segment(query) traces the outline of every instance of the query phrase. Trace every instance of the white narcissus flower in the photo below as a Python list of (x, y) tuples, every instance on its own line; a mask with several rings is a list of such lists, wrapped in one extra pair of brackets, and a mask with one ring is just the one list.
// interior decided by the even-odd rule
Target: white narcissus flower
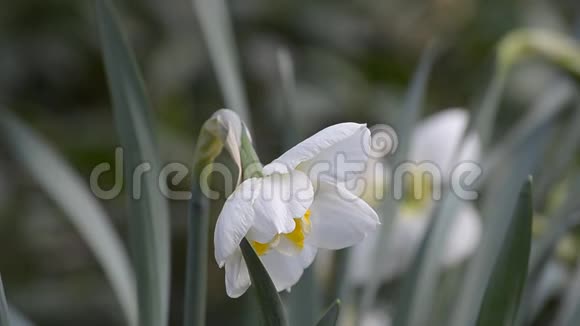
[(340, 162), (360, 162), (362, 168), (368, 159), (370, 140), (370, 132), (366, 125), (353, 123), (343, 123), (326, 128), (297, 145), (263, 168), (263, 177), (249, 178), (239, 185), (225, 203), (217, 221), (214, 238), (216, 261), (220, 267), (225, 266), (227, 295), (234, 298), (242, 295), (250, 285), (250, 277), (239, 247), (241, 240), (246, 237), (260, 258), (278, 291), (289, 289), (299, 280), (305, 268), (311, 264), (319, 248), (339, 249), (354, 245), (365, 238), (368, 233), (376, 229), (379, 222), (377, 214), (368, 204), (346, 189), (344, 182), (355, 176), (357, 171), (347, 170), (349, 166)]
[[(477, 162), (480, 155), (480, 143), (477, 136), (469, 134), (454, 162), (455, 152), (460, 144), (464, 131), (467, 126), (469, 117), (466, 111), (458, 109), (449, 109), (434, 115), (419, 123), (412, 135), (409, 151), (409, 161), (413, 163), (431, 162), (439, 168), (442, 184), (437, 184), (438, 180), (432, 180), (432, 184), (422, 179), (423, 195), (419, 200), (413, 198), (413, 192), (406, 193), (400, 204), (390, 236), (386, 257), (390, 257), (389, 261), (379, 262), (378, 271), (372, 270), (376, 263), (375, 249), (379, 236), (378, 231), (355, 247), (351, 259), (351, 275), (355, 283), (362, 283), (370, 277), (371, 273), (379, 272), (383, 281), (391, 280), (407, 269), (425, 233), (436, 204), (431, 195), (434, 187), (448, 186), (453, 169), (461, 162)], [(461, 262), (473, 253), (479, 242), (481, 231), (480, 217), (472, 202), (462, 201), (449, 233), (445, 251), (442, 256), (443, 265), (451, 266)]]

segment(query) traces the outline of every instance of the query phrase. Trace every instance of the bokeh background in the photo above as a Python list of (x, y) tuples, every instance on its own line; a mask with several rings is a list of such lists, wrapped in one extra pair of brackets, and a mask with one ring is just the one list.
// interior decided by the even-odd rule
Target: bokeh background
[[(514, 28), (527, 26), (542, 27), (580, 37), (580, 2), (573, 0), (484, 0), (288, 1), (245, 0), (228, 2), (240, 56), (241, 71), (248, 95), (257, 148), (262, 160), (267, 163), (287, 148), (284, 138), (288, 130), (302, 138), (332, 123), (346, 121), (389, 123), (395, 108), (399, 106), (422, 51), (435, 39), (442, 45), (442, 51), (432, 72), (424, 111), (431, 112), (450, 107), (473, 107), (484, 92), (493, 71), (495, 47), (503, 35)], [(56, 147), (87, 181), (92, 168), (102, 162), (113, 162), (115, 147), (118, 143), (96, 29), (93, 1), (24, 0), (3, 2), (0, 11), (0, 104), (16, 113)], [(86, 245), (60, 211), (0, 144), (0, 271), (11, 303), (39, 325), (120, 325), (122, 320), (118, 304), (100, 268)], [(116, 4), (141, 67), (154, 106), (163, 160), (181, 162), (190, 166), (196, 136), (200, 126), (213, 112), (224, 104), (191, 3), (185, 0), (117, 0)], [(552, 65), (532, 59), (517, 67), (510, 77), (498, 121), (497, 136), (527, 108), (537, 94), (561, 72)], [(171, 205), (173, 232), (173, 257), (171, 317), (172, 326), (181, 323), (187, 203), (174, 201)], [(211, 260), (209, 277), (209, 325), (233, 325), (249, 304), (246, 299), (234, 300), (225, 297), (222, 273)], [(287, 120), (277, 64), (277, 51), (286, 49), (294, 60), (297, 90), (293, 124)], [(126, 207), (122, 197), (104, 203), (121, 234), (125, 234)], [(113, 181), (111, 176), (104, 181), (103, 188)], [(189, 188), (186, 182), (176, 188)]]

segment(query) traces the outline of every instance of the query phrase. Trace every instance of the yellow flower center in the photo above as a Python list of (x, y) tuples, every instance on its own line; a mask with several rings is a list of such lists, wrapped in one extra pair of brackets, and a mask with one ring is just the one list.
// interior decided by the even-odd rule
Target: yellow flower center
[(432, 198), (433, 190), (433, 181), (431, 176), (428, 176), (421, 173), (413, 171), (412, 175), (408, 175), (405, 181), (404, 197), (400, 207), (405, 216), (411, 216), (422, 210), (426, 209)]
[(258, 255), (261, 256), (265, 255), (267, 252), (279, 242), (279, 237), (282, 236), (289, 240), (291, 243), (301, 250), (303, 249), (306, 236), (310, 231), (311, 227), (311, 223), (310, 218), (311, 212), (308, 208), (303, 217), (294, 218), (295, 224), (295, 228), (290, 233), (278, 234), (270, 241), (266, 243), (262, 243), (257, 241), (251, 241), (252, 246)]

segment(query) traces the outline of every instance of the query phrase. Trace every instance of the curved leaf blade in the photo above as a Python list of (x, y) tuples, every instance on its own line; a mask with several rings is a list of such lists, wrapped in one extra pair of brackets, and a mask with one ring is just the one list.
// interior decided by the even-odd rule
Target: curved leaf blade
[(531, 246), (532, 213), (532, 184), (530, 179), (523, 187), (519, 195), (516, 209), (505, 238), (504, 245), (496, 263), (486, 290), (478, 320), (477, 325), (482, 326), (512, 325), (516, 317), (521, 296), (527, 276), (527, 272)]
[(337, 298), (326, 310), (319, 320), (316, 324), (316, 326), (335, 326), (337, 323), (340, 311), (341, 301)]
[[(437, 44), (433, 43), (428, 46), (423, 52), (406, 93), (403, 108), (400, 112), (395, 127), (399, 139), (404, 140), (409, 140), (414, 127), (421, 114), (431, 72), (434, 64), (439, 54), (439, 48)], [(378, 211), (381, 216), (381, 224), (379, 238), (375, 247), (377, 262), (391, 259), (391, 257), (385, 257), (384, 252), (389, 252), (383, 249), (389, 246), (389, 240), (390, 234), (394, 220), (393, 216), (397, 215), (397, 202), (390, 196), (386, 196), (380, 206)], [(371, 280), (365, 285), (361, 302), (361, 306), (363, 310), (369, 309), (378, 291), (380, 284), (378, 273), (371, 275)], [(409, 148), (409, 141), (401, 141), (396, 151), (390, 159), (392, 166), (398, 166), (407, 159)]]
[(137, 300), (134, 274), (125, 247), (114, 229), (106, 212), (90, 192), (79, 176), (49, 145), (42, 141), (41, 137), (24, 125), (15, 117), (6, 112), (0, 112), (0, 130), (3, 135), (3, 139), (17, 159), (26, 167), (41, 187), (52, 200), (58, 204), (93, 252), (103, 269), (121, 305), (127, 321), (130, 325), (137, 325)]
[(207, 198), (202, 195), (197, 176), (194, 176), (192, 183), (192, 196), (190, 203), (188, 221), (187, 266), (186, 284), (184, 326), (204, 325), (206, 321), (207, 271), (209, 231), (209, 210)]
[(131, 240), (131, 251), (137, 279), (139, 307), (139, 324), (146, 326), (162, 326), (167, 324), (169, 305), (170, 245), (169, 213), (166, 201), (157, 187), (157, 177), (160, 171), (155, 139), (153, 133), (152, 111), (145, 93), (145, 88), (133, 54), (124, 38), (116, 13), (108, 0), (97, 0), (97, 19), (108, 81), (113, 103), (113, 110), (118, 133), (123, 147), (127, 153), (125, 161), (125, 185), (133, 185), (133, 173), (140, 169), (146, 172), (141, 175), (141, 189), (133, 189), (127, 192), (129, 196), (129, 232)]
[(233, 33), (233, 27), (228, 13), (227, 6), (224, 0), (193, 0), (194, 12), (197, 16), (208, 47), (211, 61), (216, 72), (221, 90), (225, 98), (226, 106), (230, 109), (237, 111), (244, 122), (251, 130), (251, 124), (248, 103), (240, 74), (238, 59)]
[[(476, 323), (481, 309), (487, 286), (501, 252), (514, 212), (519, 192), (527, 177), (532, 172), (536, 165), (538, 157), (546, 146), (550, 121), (546, 120), (534, 126), (525, 136), (521, 145), (512, 144), (513, 150), (500, 167), (489, 163), (494, 158), (489, 158), (483, 163), (484, 179), (486, 183), (491, 172), (495, 172), (487, 190), (482, 206), (482, 215), (484, 219), (484, 227), (479, 247), (469, 263), (465, 277), (462, 283), (460, 292), (455, 302), (455, 308), (449, 324), (455, 326), (472, 325)], [(557, 103), (547, 101), (552, 105)]]

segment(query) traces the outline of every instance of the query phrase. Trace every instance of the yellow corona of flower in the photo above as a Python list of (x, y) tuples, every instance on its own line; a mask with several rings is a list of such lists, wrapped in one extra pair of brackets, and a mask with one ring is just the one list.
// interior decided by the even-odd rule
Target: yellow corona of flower
[(349, 164), (339, 164), (345, 161), (365, 164), (368, 159), (370, 143), (370, 132), (366, 125), (353, 123), (343, 123), (326, 128), (297, 145), (263, 168), (263, 177), (246, 179), (227, 200), (219, 216), (214, 234), (215, 256), (218, 266), (225, 267), (227, 294), (231, 297), (240, 297), (250, 285), (251, 281), (239, 247), (241, 240), (246, 237), (260, 258), (278, 291), (289, 289), (299, 280), (305, 268), (312, 263), (319, 248), (339, 249), (354, 245), (364, 239), (368, 233), (376, 229), (379, 222), (378, 216), (370, 206), (347, 189), (343, 184), (361, 171), (348, 171)]

